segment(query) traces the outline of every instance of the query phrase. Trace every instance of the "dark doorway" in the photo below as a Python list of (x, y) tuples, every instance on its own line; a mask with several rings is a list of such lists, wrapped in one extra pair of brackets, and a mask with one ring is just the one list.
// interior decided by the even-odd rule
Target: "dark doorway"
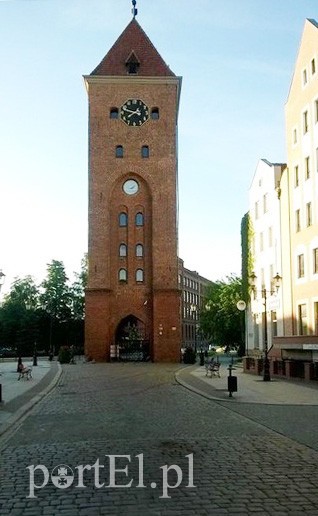
[(130, 315), (121, 320), (117, 328), (116, 337), (117, 355), (119, 360), (124, 361), (150, 361), (150, 343), (146, 333), (146, 328), (144, 323), (139, 319), (133, 315)]

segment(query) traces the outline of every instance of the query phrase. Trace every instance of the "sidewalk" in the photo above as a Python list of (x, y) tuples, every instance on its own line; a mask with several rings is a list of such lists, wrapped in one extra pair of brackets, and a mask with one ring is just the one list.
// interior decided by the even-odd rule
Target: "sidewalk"
[[(61, 368), (59, 363), (55, 361), (50, 362), (46, 359), (38, 359), (37, 366), (32, 366), (32, 372), (33, 378), (29, 380), (21, 378), (18, 382), (17, 362), (13, 360), (0, 362), (0, 383), (2, 387), (2, 401), (0, 404), (0, 436), (4, 433), (52, 389), (59, 379), (61, 372)], [(25, 365), (32, 365), (32, 359), (23, 361)]]
[(238, 391), (230, 398), (227, 386), (228, 370), (226, 365), (220, 367), (220, 379), (216, 376), (211, 377), (206, 377), (205, 366), (194, 365), (183, 368), (176, 373), (176, 379), (178, 383), (191, 390), (208, 398), (220, 401), (227, 401), (231, 403), (248, 403), (271, 404), (306, 405), (318, 405), (318, 384), (314, 382), (309, 384), (301, 381), (292, 381), (274, 378), (269, 382), (264, 382), (263, 377), (242, 372), (242, 365), (236, 365), (232, 372), (232, 376), (237, 376)]

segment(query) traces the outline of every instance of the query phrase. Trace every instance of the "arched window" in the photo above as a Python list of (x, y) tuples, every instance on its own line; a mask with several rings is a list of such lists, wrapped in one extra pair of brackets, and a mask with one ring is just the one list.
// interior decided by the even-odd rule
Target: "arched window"
[(119, 256), (122, 257), (126, 257), (127, 255), (127, 245), (125, 244), (120, 244), (119, 249)]
[(120, 282), (127, 282), (127, 270), (123, 268), (121, 268), (120, 270), (119, 268), (118, 278)]
[(113, 107), (113, 108), (110, 109), (110, 118), (113, 119), (118, 119), (118, 108)]
[(141, 150), (141, 154), (142, 158), (149, 158), (149, 146), (145, 145), (143, 146), (142, 146)]
[(116, 148), (116, 158), (123, 158), (124, 154), (123, 146), (121, 145), (117, 145)]
[(119, 215), (119, 226), (124, 227), (128, 225), (128, 216), (125, 212), (121, 212)]
[(144, 274), (143, 269), (137, 269), (136, 272), (136, 282), (143, 282), (144, 280)]
[(143, 226), (144, 224), (144, 220), (143, 213), (139, 212), (136, 215), (135, 220), (136, 226)]
[(141, 244), (137, 244), (136, 247), (136, 257), (143, 257), (143, 245)]
[(152, 108), (151, 113), (151, 118), (155, 120), (158, 120), (159, 118), (159, 109), (157, 107), (153, 107), (155, 108)]

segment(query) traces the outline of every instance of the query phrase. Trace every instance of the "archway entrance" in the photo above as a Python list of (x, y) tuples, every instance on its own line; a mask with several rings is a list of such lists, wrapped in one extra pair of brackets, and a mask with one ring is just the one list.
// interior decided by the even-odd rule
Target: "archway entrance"
[(148, 337), (147, 339), (145, 324), (139, 319), (133, 315), (129, 315), (123, 319), (119, 324), (116, 331), (116, 343), (118, 359), (124, 361), (146, 361), (150, 360), (150, 343)]

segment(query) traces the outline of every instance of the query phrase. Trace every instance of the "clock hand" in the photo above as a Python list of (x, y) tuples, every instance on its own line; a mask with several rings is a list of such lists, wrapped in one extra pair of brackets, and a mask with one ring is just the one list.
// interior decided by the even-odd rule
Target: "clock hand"
[(141, 113), (140, 112), (139, 108), (138, 108), (134, 111), (129, 110), (130, 112), (129, 116), (128, 114), (127, 117), (128, 118), (129, 118), (135, 114), (137, 114), (139, 117)]
[(133, 114), (137, 112), (140, 114), (140, 111), (138, 107), (136, 110), (132, 110), (126, 107), (121, 108), (124, 109), (122, 110), (130, 113)]

